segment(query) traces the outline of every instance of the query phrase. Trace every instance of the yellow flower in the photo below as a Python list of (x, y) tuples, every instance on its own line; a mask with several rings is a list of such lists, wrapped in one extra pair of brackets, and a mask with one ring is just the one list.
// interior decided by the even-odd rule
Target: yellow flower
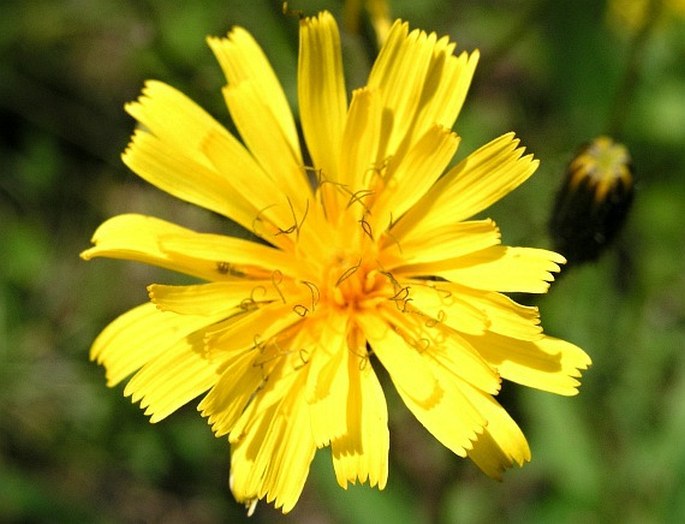
[(671, 19), (675, 19), (682, 18), (685, 14), (685, 0), (609, 0), (607, 12), (607, 18), (611, 26), (619, 33), (634, 33), (641, 30), (649, 23), (651, 18), (655, 17), (660, 18), (662, 22)]
[(198, 407), (217, 436), (227, 436), (231, 446), (231, 490), (251, 511), (260, 498), (288, 512), (299, 498), (316, 448), (331, 446), (334, 471), (341, 487), (360, 481), (383, 488), (387, 481), (389, 439), (386, 402), (376, 371), (383, 365), (403, 401), (428, 431), (457, 455), (469, 457), (488, 474), (497, 477), (506, 467), (529, 460), (530, 450), (518, 426), (494, 399), (503, 379), (564, 395), (576, 394), (580, 372), (591, 362), (583, 351), (570, 343), (543, 335), (537, 309), (517, 304), (501, 292), (545, 292), (564, 257), (548, 250), (500, 245), (500, 232), (491, 219), (469, 219), (525, 181), (538, 167), (511, 133), (495, 139), (444, 173), (460, 140), (451, 129), (461, 109), (479, 53), (454, 55), (455, 43), (395, 22), (364, 87), (354, 91), (349, 104), (345, 92), (339, 33), (330, 13), (301, 20), (298, 79), (300, 119), (312, 166), (304, 163), (294, 121), (282, 89), (260, 47), (246, 31), (237, 27), (225, 38), (208, 41), (226, 75), (225, 99), (243, 144), (187, 97), (161, 82), (147, 82), (141, 98), (125, 108), (141, 124), (122, 159), (140, 177), (176, 197), (224, 215), (250, 231), (256, 240), (196, 232), (156, 218), (131, 214), (114, 217), (100, 226), (83, 258), (106, 257), (141, 261), (197, 277), (206, 282), (188, 286), (150, 285), (150, 302), (131, 310), (110, 324), (94, 342), (91, 357), (105, 366), (109, 386), (136, 372), (124, 390), (157, 422), (196, 397), (204, 395)]
[(387, 0), (346, 0), (343, 9), (344, 27), (349, 31), (355, 33), (360, 32), (360, 27), (362, 15), (362, 5), (363, 3), (369, 16), (369, 19), (375, 33), (378, 44), (382, 46), (388, 36), (392, 23), (389, 13), (390, 9)]

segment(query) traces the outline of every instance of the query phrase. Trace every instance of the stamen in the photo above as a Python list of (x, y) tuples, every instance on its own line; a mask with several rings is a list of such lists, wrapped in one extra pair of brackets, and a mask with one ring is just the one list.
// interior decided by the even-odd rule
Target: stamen
[(267, 294), (267, 290), (264, 286), (260, 285), (252, 289), (250, 299), (255, 302), (256, 302), (255, 297), (257, 291), (261, 291), (264, 296), (268, 295)]
[(415, 349), (420, 353), (422, 353), (429, 349), (431, 343), (428, 338), (423, 337), (419, 339), (408, 341), (409, 345)]
[(384, 276), (390, 281), (392, 285), (394, 290), (396, 291), (402, 287), (399, 282), (394, 276), (393, 274), (383, 268), (379, 262), (379, 271), (378, 269), (379, 274), (383, 275)]
[(358, 221), (360, 224), (365, 234), (372, 240), (374, 240), (371, 224), (367, 221), (366, 221), (365, 217), (363, 217)]
[(314, 168), (308, 168), (313, 171), (314, 171), (317, 177), (317, 184), (319, 188), (327, 184), (334, 186), (338, 190), (347, 195), (352, 195), (351, 191), (346, 184), (332, 180), (328, 179), (324, 174), (322, 169), (318, 169), (314, 170)]
[(260, 304), (268, 303), (272, 301), (267, 300), (263, 300), (259, 301), (254, 298), (258, 290), (265, 296), (267, 295), (267, 290), (264, 286), (260, 285), (252, 289), (249, 297), (242, 300), (240, 304), (240, 308), (245, 311), (249, 311), (253, 310), (258, 309)]
[(363, 189), (353, 193), (348, 192), (351, 196), (346, 207), (349, 209), (353, 204), (358, 203), (363, 207), (366, 213), (370, 214), (370, 210), (367, 206), (361, 199), (374, 195), (374, 191), (370, 189)]
[(298, 222), (292, 202), (288, 196), (287, 201), (289, 205), (294, 224), (287, 229), (277, 228), (280, 230), (275, 235), (286, 234), (290, 234), (296, 231), (296, 238), (300, 239), (299, 238), (300, 231), (303, 224), (308, 214), (309, 208), (309, 202), (308, 198), (305, 202), (305, 208), (302, 219)]
[(297, 314), (298, 316), (303, 317), (304, 317), (309, 313), (309, 309), (305, 306), (301, 304), (296, 304), (296, 305), (292, 307), (293, 312)]
[(244, 311), (253, 311), (259, 308), (259, 307), (255, 301), (250, 297), (242, 300), (240, 304), (240, 308)]
[(315, 311), (317, 305), (321, 297), (321, 294), (319, 289), (313, 282), (309, 281), (302, 281), (302, 283), (308, 287), (310, 291), (312, 298), (312, 302), (311, 307), (312, 311)]
[(446, 300), (450, 299), (453, 295), (451, 291), (436, 287), (435, 286), (436, 291), (441, 294), (442, 298), (442, 300)]
[(371, 173), (371, 177), (364, 177), (368, 179), (364, 181), (364, 186), (369, 186), (371, 181), (375, 175), (377, 177), (383, 182), (386, 182), (386, 177), (383, 173), (383, 171), (387, 171), (387, 166), (393, 156), (389, 156), (377, 163), (366, 170), (365, 175)]
[(392, 232), (392, 229), (396, 223), (393, 218), (392, 213), (390, 213), (389, 223), (386, 229), (383, 234), (396, 244), (399, 251), (402, 256), (403, 252), (400, 242)]
[(263, 224), (266, 221), (262, 218), (262, 214), (267, 210), (276, 205), (277, 204), (272, 204), (260, 209), (252, 222), (251, 231), (257, 236), (262, 236), (257, 230), (257, 223)]
[(409, 296), (409, 287), (405, 286), (400, 289), (396, 292), (394, 296), (388, 299), (396, 303), (396, 305), (401, 312), (407, 312), (407, 304), (412, 300)]
[(264, 342), (260, 340), (260, 336), (259, 334), (255, 334), (253, 338), (253, 347), (250, 349), (257, 349), (262, 353), (264, 352), (265, 348), (266, 347)]
[(285, 297), (279, 287), (279, 286), (283, 281), (283, 273), (279, 270), (273, 270), (271, 277), (272, 284), (279, 295), (284, 305), (286, 303)]
[(300, 369), (309, 363), (309, 353), (307, 349), (303, 348), (302, 347), (299, 351), (299, 355), (301, 363), (295, 366), (295, 370), (299, 370)]
[(334, 287), (338, 287), (343, 282), (351, 276), (359, 269), (361, 265), (362, 259), (360, 259), (358, 263), (354, 266), (351, 267), (344, 272), (343, 273), (338, 279)]
[(444, 310), (439, 310), (435, 318), (428, 317), (430, 318), (425, 322), (425, 326), (429, 328), (433, 328), (442, 323), (446, 317)]
[[(276, 339), (274, 337), (264, 345), (264, 350), (274, 348), (276, 351), (272, 354), (262, 359), (257, 359), (252, 363), (253, 367), (260, 367), (263, 369), (264, 364), (272, 362), (280, 358), (280, 357), (292, 354), (292, 350), (286, 350), (281, 347)], [(262, 356), (264, 353), (262, 350)]]

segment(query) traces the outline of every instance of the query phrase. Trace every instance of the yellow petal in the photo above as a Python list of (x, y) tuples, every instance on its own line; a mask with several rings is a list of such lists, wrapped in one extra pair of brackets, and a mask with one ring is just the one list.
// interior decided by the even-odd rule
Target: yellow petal
[(362, 88), (354, 91), (347, 116), (342, 141), (342, 150), (344, 154), (340, 155), (340, 182), (349, 190), (350, 203), (356, 193), (358, 202), (363, 205), (367, 205), (365, 201), (367, 194), (357, 192), (369, 188), (377, 162), (377, 154), (382, 113), (378, 91), (367, 88)]
[(316, 448), (311, 435), (308, 405), (301, 392), (305, 373), (277, 376), (278, 394), (269, 395), (268, 391), (275, 392), (267, 382), (267, 389), (259, 393), (242, 417), (248, 421), (238, 440), (232, 438), (231, 469), (231, 488), (237, 500), (248, 502), (254, 499), (264, 498), (286, 513), (293, 508), (303, 489)]
[(482, 431), (486, 420), (455, 385), (456, 379), (439, 366), (433, 366), (433, 373), (438, 377), (442, 393), (436, 401), (429, 405), (417, 402), (407, 393), (402, 384), (393, 381), (401, 398), (420, 423), (439, 441), (446, 447), (459, 456), (465, 457), (467, 453), (472, 447), (474, 441)]
[(530, 449), (523, 433), (515, 422), (506, 411), (493, 398), (463, 384), (459, 384), (460, 389), (474, 407), (480, 412), (487, 422), (482, 433), (474, 443), (473, 448), (467, 452), (469, 457), (483, 472), (494, 478), (500, 479), (503, 471), (515, 464), (521, 466), (531, 458)]
[(267, 502), (274, 501), (274, 507), (287, 513), (291, 511), (299, 499), (309, 472), (309, 467), (314, 457), (316, 448), (312, 439), (310, 428), (307, 424), (308, 420), (307, 408), (303, 399), (299, 399), (297, 403), (298, 411), (284, 414), (281, 420), (277, 419), (282, 425), (283, 429), (274, 431), (273, 424), (271, 430), (274, 434), (273, 439), (269, 439), (264, 453), (269, 453), (267, 460), (274, 465), (269, 468), (264, 482), (268, 490), (266, 497)]
[(457, 56), (453, 55), (455, 44), (449, 42), (447, 36), (437, 40), (426, 76), (418, 111), (414, 125), (413, 136), (418, 136), (432, 125), (437, 124), (449, 129), (453, 127), (462, 107), (472, 80), (479, 57), (477, 50), (470, 54), (463, 52)]
[[(421, 311), (409, 308), (403, 311), (389, 307), (382, 310), (382, 315), (404, 340), (410, 342), (413, 349), (422, 357), (421, 365), (427, 367), (433, 375), (437, 364), (457, 381), (463, 380), (490, 394), (496, 394), (500, 388), (500, 378), (492, 366), (488, 364), (474, 347), (457, 333), (439, 322), (426, 322)], [(407, 386), (403, 386), (404, 391), (408, 390)], [(415, 380), (420, 380), (418, 373)]]
[[(144, 125), (147, 131), (138, 131), (123, 157), (124, 162), (144, 179), (176, 197), (215, 211), (233, 219), (247, 229), (275, 244), (287, 243), (285, 238), (273, 238), (278, 229), (288, 229), (292, 223), (292, 202), (264, 171), (243, 146), (230, 133), (203, 110), (183, 94), (160, 82), (148, 82), (139, 100), (126, 106), (127, 111)], [(252, 191), (256, 183), (260, 188), (260, 192)]]
[(301, 200), (307, 201), (304, 197), (296, 199), (283, 191), (273, 179), (267, 174), (232, 136), (214, 132), (207, 135), (203, 143), (202, 150), (217, 171), (229, 181), (234, 189), (238, 198), (244, 198), (250, 201), (255, 211), (247, 228), (257, 235), (276, 245), (283, 246), (292, 245), (292, 240), (287, 238), (287, 232), (295, 233), (306, 216), (306, 208), (296, 207)]
[(255, 350), (248, 350), (239, 354), (229, 357), (222, 367), (220, 376), (212, 388), (198, 406), (198, 411), (207, 418), (217, 438), (229, 434), (259, 387), (267, 377), (259, 366), (254, 365), (257, 357)]
[(369, 87), (383, 89), (386, 114), (384, 124), (381, 156), (389, 156), (408, 149), (431, 127), (436, 124), (448, 129), (452, 128), (465, 99), (478, 59), (478, 51), (471, 54), (461, 53), (458, 57), (453, 55), (456, 44), (450, 42), (448, 36), (438, 39), (434, 33), (428, 35), (424, 32), (416, 30), (408, 34), (408, 24), (397, 21), (392, 27), (369, 76)]
[(355, 318), (367, 339), (370, 346), (388, 372), (395, 383), (402, 387), (404, 391), (418, 403), (429, 405), (435, 402), (436, 397), (441, 394), (440, 389), (435, 379), (421, 354), (418, 340), (406, 340), (401, 336), (379, 316), (359, 314)]
[(264, 170), (281, 190), (291, 198), (295, 209), (301, 210), (305, 208), (305, 201), (313, 198), (311, 188), (307, 180), (299, 148), (295, 149), (274, 114), (268, 98), (264, 98), (262, 91), (255, 81), (243, 81), (236, 84), (230, 84), (223, 91), (233, 121), (239, 131), (244, 142)]
[[(538, 167), (539, 162), (530, 155), (522, 156), (526, 148), (517, 148), (519, 142), (512, 134), (508, 134), (485, 145), (470, 155), (446, 174), (444, 184), (445, 193), (444, 198), (454, 199), (451, 204), (456, 211), (449, 219), (454, 220), (464, 220), (485, 209), (505, 196), (530, 177)], [(435, 187), (435, 195), (440, 190)]]
[(346, 317), (335, 315), (317, 323), (321, 330), (307, 329), (307, 337), (310, 341), (303, 340), (301, 344), (305, 347), (309, 347), (311, 355), (307, 363), (307, 378), (304, 395), (309, 403), (313, 438), (318, 448), (329, 445), (332, 440), (339, 438), (347, 433), (347, 419), (340, 415), (345, 412), (347, 405), (349, 382), (347, 366), (348, 352), (346, 341)]
[(400, 218), (429, 189), (443, 172), (456, 151), (459, 141), (459, 137), (448, 129), (433, 125), (409, 150), (405, 155), (394, 157), (389, 163), (384, 175), (385, 181), (378, 198), (371, 209), (373, 230), (390, 227), (391, 221)]
[[(201, 153), (201, 146), (205, 136), (212, 131), (224, 134), (228, 134), (225, 128), (196, 103), (179, 91), (163, 82), (155, 81), (147, 81), (141, 95), (137, 101), (126, 104), (125, 108), (127, 112), (142, 124), (144, 128), (171, 148), (194, 161), (209, 167), (208, 163)], [(187, 175), (192, 176), (192, 172)]]
[[(265, 404), (258, 413), (251, 407), (258, 402), (259, 396), (247, 408), (239, 420), (244, 422), (244, 427), (238, 439), (233, 436), (237, 433), (234, 429), (230, 436), (231, 448), (230, 488), (237, 501), (247, 505), (265, 496), (268, 489), (264, 484), (263, 478), (269, 465), (268, 461), (263, 459), (257, 464), (257, 453), (264, 447), (266, 439), (275, 432), (270, 431), (271, 424), (277, 413), (278, 403)], [(254, 413), (254, 417), (247, 417), (244, 413)], [(279, 429), (283, 428), (281, 423)]]
[(443, 267), (438, 262), (445, 260), (451, 260), (468, 255), (499, 244), (501, 235), (499, 230), (492, 220), (486, 220), (450, 223), (446, 223), (429, 232), (425, 231), (412, 230), (406, 237), (396, 237), (393, 233), (387, 241), (389, 252), (396, 254), (395, 263), (384, 266), (389, 270), (393, 270), (398, 267), (407, 266), (402, 272), (416, 272), (410, 267), (417, 264), (425, 264), (425, 269), (432, 268), (428, 274)]
[(522, 340), (539, 340), (542, 336), (542, 328), (540, 324), (539, 312), (537, 307), (525, 306), (517, 303), (505, 295), (495, 292), (481, 291), (450, 283), (441, 283), (440, 285), (443, 289), (448, 290), (456, 296), (481, 312), (487, 319), (489, 331)]
[[(271, 344), (271, 338), (283, 333), (298, 323), (305, 322), (300, 315), (294, 312), (291, 304), (276, 303), (265, 305), (253, 311), (249, 309), (238, 315), (218, 323), (207, 331), (205, 342), (209, 350), (226, 353), (244, 350), (260, 344)], [(279, 356), (285, 355), (286, 350), (282, 349)], [(303, 330), (307, 326), (301, 326)]]
[(375, 32), (377, 41), (379, 46), (384, 43), (390, 30), (392, 22), (390, 17), (388, 0), (367, 0), (366, 5), (370, 20)]
[(349, 378), (349, 390), (345, 415), (348, 433), (331, 442), (332, 457), (336, 478), (340, 486), (347, 490), (348, 483), (364, 483), (368, 480), (370, 485), (383, 489), (387, 483), (389, 440), (387, 405), (382, 388), (370, 364), (368, 357), (362, 359), (355, 353), (366, 349), (362, 346), (353, 348), (347, 353), (347, 371)]
[[(224, 363), (220, 369), (221, 377), (200, 404), (198, 408), (208, 420), (217, 436), (231, 434), (231, 441), (239, 441), (251, 422), (250, 414), (244, 415), (248, 406), (252, 400), (259, 397), (261, 406), (264, 407), (280, 401), (278, 395), (286, 395), (291, 380), (280, 380), (280, 376), (289, 365), (292, 371), (298, 371), (309, 363), (292, 358), (302, 346), (310, 331), (304, 325), (301, 330), (294, 331), (294, 335), (282, 333), (273, 338), (269, 332), (256, 334), (253, 330), (259, 323), (272, 317), (281, 318), (283, 314), (271, 307), (262, 312), (241, 318), (239, 323), (235, 320), (227, 322), (228, 329), (217, 328), (217, 333), (209, 333), (204, 339), (208, 350), (224, 356)], [(217, 340), (224, 335), (231, 341), (230, 345)], [(242, 339), (237, 339), (231, 334), (238, 334)], [(277, 326), (271, 333), (278, 333)], [(241, 423), (235, 428), (240, 419)]]
[(442, 375), (447, 377), (451, 375), (458, 380), (461, 380), (470, 384), (482, 391), (491, 394), (496, 394), (500, 388), (500, 380), (499, 376), (467, 341), (455, 334), (447, 335), (441, 345), (435, 344), (426, 353), (448, 373)]
[(346, 410), (348, 394), (349, 379), (345, 363), (347, 356), (346, 350), (339, 350), (324, 361), (321, 357), (324, 355), (315, 355), (311, 361), (323, 360), (321, 368), (317, 374), (318, 381), (326, 381), (328, 385), (328, 394), (317, 398), (310, 403), (310, 409), (312, 425), (311, 429), (317, 448), (329, 445), (331, 441), (341, 438), (348, 431), (346, 418), (340, 415)]
[(464, 286), (487, 291), (512, 292), (545, 293), (554, 277), (553, 273), (558, 272), (565, 261), (564, 257), (554, 252), (541, 249), (503, 246), (494, 246), (459, 258), (434, 264), (408, 266), (406, 272), (417, 275), (433, 274)]
[[(154, 217), (132, 214), (114, 216), (97, 229), (92, 240), (95, 246), (81, 253), (81, 257), (87, 260), (96, 257), (104, 257), (138, 261), (158, 266), (209, 280), (229, 280), (246, 274), (259, 275), (273, 283), (282, 279), (285, 271), (291, 271), (292, 259), (279, 250), (249, 241), (221, 235), (201, 234)], [(254, 262), (261, 262), (263, 266), (257, 266)]]
[[(375, 62), (369, 76), (368, 87), (380, 90), (384, 110), (379, 157), (383, 158), (396, 154), (402, 142), (409, 134), (421, 100), (421, 95), (436, 41), (435, 34), (428, 35), (424, 32), (415, 30), (408, 34), (408, 24), (398, 21), (391, 27), (390, 33)], [(411, 145), (408, 140), (406, 147)]]
[(540, 340), (530, 341), (519, 340), (491, 333), (478, 337), (464, 336), (491, 365), (495, 367), (504, 378), (523, 385), (563, 395), (571, 396), (577, 394), (581, 372), (591, 364), (591, 360), (580, 348), (566, 341), (546, 336)]
[(239, 197), (227, 180), (214, 169), (206, 164), (206, 159), (169, 142), (163, 140), (146, 132), (138, 130), (134, 135), (131, 142), (122, 157), (124, 163), (139, 176), (151, 184), (180, 199), (213, 211), (230, 218), (246, 227), (250, 227), (256, 212), (253, 206), (247, 201)]
[(151, 300), (161, 311), (172, 311), (176, 313), (190, 315), (227, 315), (237, 308), (243, 311), (247, 311), (275, 301), (280, 301), (280, 294), (273, 286), (271, 281), (237, 280), (233, 281), (184, 286), (172, 286), (155, 284), (148, 286), (148, 292)]
[(170, 256), (178, 260), (188, 259), (229, 263), (234, 274), (244, 273), (254, 277), (266, 280), (273, 280), (274, 274), (280, 272), (281, 279), (284, 275), (291, 275), (296, 273), (293, 257), (280, 250), (247, 240), (221, 235), (205, 233), (193, 233), (195, 234), (171, 235), (165, 236), (159, 240), (160, 248)]
[(408, 291), (407, 299), (411, 305), (426, 316), (424, 325), (435, 325), (442, 323), (457, 331), (476, 335), (483, 334), (490, 326), (490, 322), (485, 313), (461, 298), (459, 294), (454, 292), (452, 288), (453, 284), (446, 282), (414, 279), (405, 281)]
[(212, 317), (183, 316), (168, 312), (161, 312), (152, 303), (146, 303), (123, 314), (107, 326), (96, 339), (91, 348), (90, 357), (106, 368), (107, 386), (114, 386), (129, 375), (182, 341), (189, 335), (214, 321)]
[[(151, 415), (150, 421), (154, 423), (160, 421), (179, 408), (206, 391), (219, 380), (217, 370), (219, 362), (213, 361), (204, 354), (203, 333), (200, 331), (182, 338), (140, 369), (127, 384), (124, 392), (124, 396), (131, 396), (134, 403), (140, 401), (146, 415)], [(206, 322), (211, 323), (213, 319), (209, 317)]]
[(82, 252), (80, 256), (86, 260), (98, 257), (104, 257), (136, 261), (161, 267), (208, 280), (217, 280), (229, 277), (228, 272), (218, 272), (216, 262), (202, 261), (188, 258), (182, 259), (177, 259), (160, 249), (159, 244), (160, 239), (166, 236), (192, 235), (197, 234), (190, 230), (163, 220), (148, 216), (133, 214), (125, 214), (113, 217), (104, 222), (95, 232), (91, 240), (95, 246)]
[(395, 235), (401, 236), (409, 229), (420, 227), (424, 231), (429, 231), (448, 222), (457, 222), (471, 217), (489, 206), (503, 197), (522, 183), (536, 170), (538, 163), (531, 155), (523, 156), (524, 148), (517, 148), (519, 140), (515, 138), (513, 133), (508, 133), (492, 141), (468, 156), (442, 177), (413, 209), (407, 213), (393, 231)]
[(300, 35), (298, 77), (298, 99), (303, 133), (315, 167), (322, 170), (322, 176), (328, 180), (339, 181), (338, 169), (340, 150), (347, 109), (347, 103), (342, 62), (340, 38), (335, 20), (329, 12), (322, 12), (316, 17), (302, 19), (300, 23)]
[(286, 141), (288, 150), (301, 162), (301, 157), (297, 132), (295, 124), (289, 104), (281, 85), (269, 62), (259, 45), (247, 31), (240, 27), (234, 27), (227, 38), (208, 38), (208, 43), (215, 55), (224, 73), (229, 84), (238, 84), (248, 81), (255, 87), (261, 101), (268, 109), (278, 128), (278, 134)]

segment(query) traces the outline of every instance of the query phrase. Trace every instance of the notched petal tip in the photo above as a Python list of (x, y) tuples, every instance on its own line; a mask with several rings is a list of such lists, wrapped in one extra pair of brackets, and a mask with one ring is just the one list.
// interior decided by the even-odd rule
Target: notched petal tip
[(569, 362), (569, 368), (567, 371), (567, 386), (564, 390), (554, 391), (559, 395), (571, 397), (579, 394), (581, 385), (580, 379), (584, 371), (588, 370), (592, 365), (591, 358), (581, 349), (569, 343), (566, 343), (576, 349), (573, 356), (566, 355)]
[(486, 361), (496, 368), (504, 379), (529, 387), (565, 396), (572, 396), (578, 393), (579, 379), (583, 370), (588, 368), (591, 362), (587, 354), (579, 347), (569, 342), (544, 335), (540, 338), (532, 339), (528, 338), (522, 339), (492, 332), (477, 337), (465, 335), (466, 339), (475, 346)]
[[(474, 48), (470, 53), (467, 53), (469, 65), (473, 68), (475, 69), (480, 59), (480, 52), (478, 48)], [(467, 52), (463, 52), (462, 54), (463, 54)]]
[(163, 311), (165, 310), (160, 306), (158, 302), (155, 290), (159, 287), (157, 284), (151, 284), (147, 286), (146, 287), (147, 293), (150, 300), (157, 308), (158, 310)]
[(305, 26), (309, 27), (321, 24), (325, 24), (330, 25), (330, 24), (337, 25), (333, 16), (328, 10), (324, 10), (312, 16), (307, 16), (301, 17), (299, 21), (301, 27)]

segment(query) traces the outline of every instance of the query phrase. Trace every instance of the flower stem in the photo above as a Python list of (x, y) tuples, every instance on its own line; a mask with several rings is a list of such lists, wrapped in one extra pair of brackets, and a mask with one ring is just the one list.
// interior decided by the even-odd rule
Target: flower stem
[(637, 88), (639, 84), (645, 52), (650, 37), (655, 26), (661, 15), (663, 0), (650, 0), (647, 8), (646, 19), (644, 23), (635, 33), (630, 44), (626, 68), (622, 79), (618, 86), (612, 109), (609, 114), (607, 129), (608, 136), (619, 136), (623, 130), (630, 114), (629, 110), (634, 99)]

